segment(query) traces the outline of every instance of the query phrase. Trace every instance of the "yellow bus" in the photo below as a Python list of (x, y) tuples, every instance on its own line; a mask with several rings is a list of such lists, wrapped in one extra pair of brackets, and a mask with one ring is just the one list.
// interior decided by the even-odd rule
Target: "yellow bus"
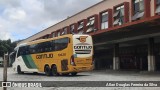
[(67, 34), (69, 35), (65, 35), (53, 38), (47, 39), (42, 39), (30, 42), (25, 43), (18, 46), (14, 49), (15, 60), (12, 66), (13, 66), (13, 70), (17, 72), (19, 74), (26, 72), (45, 72), (45, 73), (47, 76), (54, 75), (54, 76), (59, 75), (69, 75), (69, 74), (73, 75), (77, 75), (77, 73), (87, 71), (93, 70), (93, 46), (92, 37), (89, 35), (77, 35)]

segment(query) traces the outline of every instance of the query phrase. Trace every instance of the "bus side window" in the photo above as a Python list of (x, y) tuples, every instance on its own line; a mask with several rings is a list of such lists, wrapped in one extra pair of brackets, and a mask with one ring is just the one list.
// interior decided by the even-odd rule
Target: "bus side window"
[(24, 49), (23, 51), (24, 47), (23, 45), (23, 47), (19, 47), (18, 53), (17, 56), (18, 57), (22, 55), (24, 55)]
[(48, 41), (46, 46), (47, 50), (47, 52), (54, 51), (54, 42), (52, 41)]
[(29, 53), (29, 46), (25, 46), (25, 55), (28, 55)]
[(61, 40), (61, 43), (62, 47), (60, 48), (64, 49), (67, 48), (69, 42), (69, 38), (65, 38)]
[(14, 62), (16, 57), (17, 49), (15, 52), (14, 50), (10, 57), (12, 63), (13, 62)]
[(37, 44), (34, 44), (29, 46), (29, 50), (30, 54), (32, 54), (36, 53), (36, 50)]
[(68, 38), (63, 38), (61, 39), (55, 40), (55, 50), (57, 51), (62, 50), (66, 48), (67, 48), (69, 40)]
[(45, 42), (43, 43), (44, 45), (44, 52), (48, 52), (49, 50), (49, 42)]
[(36, 50), (38, 54), (39, 53), (41, 52), (40, 47), (41, 49), (41, 44), (39, 43), (38, 42)]
[(52, 51), (55, 51), (55, 40), (51, 41), (51, 47)]
[(44, 52), (44, 43), (40, 43), (38, 44), (37, 45), (37, 49), (36, 47), (37, 53), (41, 53)]

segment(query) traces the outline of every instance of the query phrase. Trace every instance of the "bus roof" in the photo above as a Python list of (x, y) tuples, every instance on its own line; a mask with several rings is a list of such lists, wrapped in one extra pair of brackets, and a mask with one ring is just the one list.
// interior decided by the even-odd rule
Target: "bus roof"
[[(54, 38), (42, 39), (37, 40), (24, 43), (21, 44), (16, 47), (16, 48), (28, 45), (30, 45), (43, 42), (53, 40), (60, 39), (58, 38), (70, 37), (74, 35), (72, 34), (66, 34), (66, 35), (55, 37)], [(73, 34), (76, 35), (89, 35), (87, 34)]]

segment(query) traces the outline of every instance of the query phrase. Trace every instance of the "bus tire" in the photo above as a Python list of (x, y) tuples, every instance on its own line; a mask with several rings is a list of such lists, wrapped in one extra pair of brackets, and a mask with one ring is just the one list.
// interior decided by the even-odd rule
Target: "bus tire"
[(19, 66), (17, 66), (17, 72), (18, 74), (22, 74), (24, 72), (21, 71), (21, 67)]
[(59, 75), (57, 71), (57, 66), (55, 65), (54, 64), (51, 68), (51, 72), (53, 76), (58, 76)]
[(47, 64), (45, 67), (45, 73), (48, 77), (49, 76), (51, 75), (50, 68)]
[(77, 74), (77, 72), (75, 72), (71, 73), (72, 76), (76, 76)]

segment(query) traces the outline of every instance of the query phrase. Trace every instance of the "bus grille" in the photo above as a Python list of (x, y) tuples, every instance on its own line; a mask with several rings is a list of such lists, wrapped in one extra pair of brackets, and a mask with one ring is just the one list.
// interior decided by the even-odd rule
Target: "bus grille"
[(75, 50), (75, 53), (78, 54), (90, 54), (91, 52), (91, 50)]

